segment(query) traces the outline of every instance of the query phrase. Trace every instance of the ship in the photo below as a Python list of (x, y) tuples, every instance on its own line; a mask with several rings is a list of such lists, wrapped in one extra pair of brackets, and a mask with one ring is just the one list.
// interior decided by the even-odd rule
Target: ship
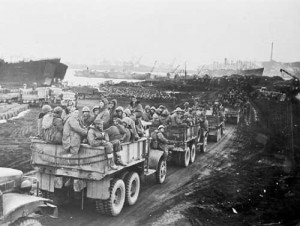
[(144, 80), (150, 77), (150, 75), (149, 73), (145, 73), (133, 72), (132, 73), (125, 71), (120, 71), (112, 70), (106, 71), (90, 70), (88, 67), (87, 69), (74, 71), (76, 72), (75, 73), (74, 76), (78, 77), (95, 78), (115, 79), (131, 79)]
[(25, 84), (31, 86), (34, 82), (39, 86), (50, 86), (54, 84), (63, 80), (65, 76), (68, 66), (60, 62), (60, 58), (54, 58), (52, 59), (33, 60), (27, 61), (22, 61), (11, 63), (6, 62), (3, 60), (0, 61), (0, 85), (10, 88), (17, 88), (21, 87)]
[(241, 70), (236, 74), (239, 74), (245, 76), (262, 76), (264, 71), (264, 70), (263, 66), (262, 68), (257, 68), (251, 69)]

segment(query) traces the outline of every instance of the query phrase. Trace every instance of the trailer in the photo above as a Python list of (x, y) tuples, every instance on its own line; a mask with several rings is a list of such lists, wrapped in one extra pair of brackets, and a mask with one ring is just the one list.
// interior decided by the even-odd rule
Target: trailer
[(122, 143), (121, 145), (122, 149), (120, 153), (122, 161), (127, 166), (121, 166), (116, 170), (109, 169), (109, 160), (110, 162), (113, 154), (106, 154), (104, 146), (96, 147), (92, 147), (86, 144), (81, 144), (78, 154), (71, 154), (66, 152), (61, 145), (50, 144), (36, 138), (31, 138), (32, 164), (37, 170), (37, 176), (40, 182), (40, 188), (44, 197), (53, 199), (55, 204), (59, 204), (67, 199), (70, 200), (77, 196), (81, 197), (81, 206), (84, 207), (84, 202), (87, 198), (93, 200), (96, 205), (96, 211), (106, 215), (116, 216), (120, 213), (125, 203), (129, 205), (134, 205), (138, 198), (140, 190), (140, 179), (155, 173), (157, 183), (161, 184), (165, 181), (167, 169), (167, 165), (162, 151), (154, 149), (150, 149), (149, 139), (145, 137), (134, 142)]
[[(165, 134), (166, 138), (172, 141), (174, 145), (170, 147), (168, 155), (168, 160), (175, 162), (179, 166), (187, 167), (191, 162), (191, 164), (195, 161), (197, 149), (202, 151), (206, 150), (207, 140), (206, 136), (201, 129), (200, 125), (195, 125), (191, 126), (165, 126)], [(151, 134), (156, 128), (151, 126), (149, 130)]]

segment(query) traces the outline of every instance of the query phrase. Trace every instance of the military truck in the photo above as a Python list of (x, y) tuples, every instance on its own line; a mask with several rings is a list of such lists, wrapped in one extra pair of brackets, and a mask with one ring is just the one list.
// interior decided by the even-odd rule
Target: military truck
[[(27, 226), (41, 226), (41, 223), (35, 218), (39, 215), (36, 214), (48, 214), (53, 217), (57, 217), (57, 207), (53, 205), (51, 200), (44, 198), (38, 197), (39, 189), (39, 183), (37, 179), (32, 177), (28, 177), (24, 176), (23, 172), (15, 169), (7, 168), (0, 167), (0, 225)], [(35, 195), (32, 195), (33, 187), (35, 188), (34, 191)]]
[(226, 110), (225, 108), (225, 113), (226, 123), (233, 124), (237, 125), (238, 124), (240, 119), (240, 115), (241, 113), (239, 108), (227, 108)]
[(145, 137), (133, 142), (121, 143), (122, 150), (120, 152), (122, 162), (127, 166), (121, 166), (116, 170), (112, 170), (109, 166), (113, 154), (106, 154), (104, 146), (97, 147), (93, 147), (87, 144), (81, 144), (78, 154), (71, 154), (64, 151), (62, 145), (50, 144), (42, 140), (35, 138), (31, 138), (32, 160), (32, 164), (37, 170), (37, 176), (40, 181), (40, 188), (44, 197), (51, 197), (58, 205), (79, 196), (81, 200), (81, 206), (84, 207), (84, 203), (87, 199), (95, 201), (96, 206), (96, 210), (101, 213), (113, 216), (117, 216), (121, 211), (125, 203), (129, 205), (134, 205), (137, 201), (140, 190), (140, 179), (155, 173), (156, 182), (160, 184), (165, 181), (167, 169), (167, 164), (163, 157), (163, 152), (159, 150), (150, 149), (149, 138)]
[[(197, 149), (202, 151), (206, 150), (207, 142), (207, 138), (201, 129), (200, 125), (195, 125), (191, 126), (165, 126), (165, 134), (166, 138), (172, 141), (175, 145), (170, 146), (168, 157), (169, 160), (174, 162), (180, 166), (187, 167), (189, 164), (194, 162), (196, 157), (196, 153)], [(150, 126), (150, 133), (152, 133), (157, 127)]]

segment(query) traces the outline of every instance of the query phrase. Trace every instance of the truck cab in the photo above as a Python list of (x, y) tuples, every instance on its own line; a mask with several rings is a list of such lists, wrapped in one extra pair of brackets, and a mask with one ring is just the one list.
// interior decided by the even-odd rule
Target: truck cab
[(36, 213), (40, 213), (44, 214), (48, 213), (53, 215), (54, 218), (57, 213), (57, 209), (55, 205), (51, 204), (51, 200), (32, 195), (34, 186), (36, 195), (38, 194), (38, 187), (39, 183), (36, 178), (24, 176), (23, 172), (15, 169), (7, 168), (0, 167), (0, 225), (25, 225), (23, 226), (31, 225), (36, 226), (41, 224), (37, 219), (32, 217)]

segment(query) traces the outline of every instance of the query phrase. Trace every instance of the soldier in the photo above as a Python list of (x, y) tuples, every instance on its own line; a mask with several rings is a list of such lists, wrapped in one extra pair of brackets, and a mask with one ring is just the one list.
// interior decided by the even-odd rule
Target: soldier
[(101, 99), (100, 98), (99, 106), (99, 110), (100, 110), (98, 115), (97, 115), (96, 119), (101, 119), (103, 122), (104, 129), (105, 129), (109, 127), (109, 123), (110, 117), (109, 110), (107, 109), (108, 105), (108, 100), (105, 98)]
[(177, 107), (174, 112), (171, 116), (171, 125), (174, 126), (181, 126), (183, 122), (182, 123), (182, 119), (184, 111), (179, 107)]
[(84, 126), (87, 128), (92, 124), (95, 118), (96, 117), (93, 117), (90, 113), (90, 109), (86, 106), (84, 107), (83, 107), (82, 111), (82, 115), (81, 120)]
[(63, 136), (62, 140), (63, 148), (67, 151), (69, 151), (74, 154), (77, 154), (79, 150), (81, 142), (83, 139), (87, 134), (87, 129), (82, 126), (80, 122), (79, 114), (79, 110), (75, 110), (67, 120), (64, 125), (63, 132)]
[(163, 151), (164, 153), (163, 157), (164, 157), (165, 161), (167, 158), (169, 149), (173, 147), (174, 146), (168, 145), (171, 144), (171, 141), (166, 138), (165, 137), (163, 133), (164, 133), (164, 128), (166, 128), (162, 125), (160, 125), (157, 130), (154, 131), (151, 135), (152, 140), (151, 141), (151, 147), (155, 149), (159, 149)]
[(38, 128), (37, 135), (38, 137), (43, 138), (42, 122), (44, 116), (52, 111), (52, 109), (50, 105), (43, 105), (42, 110), (43, 111), (39, 114), (37, 122), (37, 130)]
[(105, 146), (105, 151), (107, 155), (107, 157), (111, 159), (111, 160), (109, 163), (110, 168), (113, 170), (115, 170), (119, 168), (114, 164), (117, 164), (117, 160), (115, 163), (114, 159), (114, 155), (112, 155), (114, 152), (113, 148), (113, 144), (110, 142), (109, 141), (109, 137), (108, 133), (103, 130), (103, 121), (100, 119), (95, 119), (94, 124), (89, 127), (88, 136), (87, 134), (88, 143), (93, 147)]
[(132, 96), (131, 101), (127, 108), (133, 113), (141, 115), (143, 114), (143, 108), (139, 101), (137, 100), (136, 96)]
[(160, 122), (161, 120), (162, 125), (166, 126), (171, 125), (172, 122), (171, 119), (169, 111), (166, 109), (162, 112), (162, 113), (160, 117)]
[(44, 117), (43, 122), (43, 123), (47, 123), (44, 121), (48, 121), (49, 125), (48, 128), (43, 129), (44, 139), (47, 142), (57, 144), (62, 144), (63, 129), (64, 125), (63, 124), (63, 120), (61, 117), (63, 110), (62, 108), (58, 106), (59, 107), (54, 108), (53, 113), (48, 115), (48, 116)]

